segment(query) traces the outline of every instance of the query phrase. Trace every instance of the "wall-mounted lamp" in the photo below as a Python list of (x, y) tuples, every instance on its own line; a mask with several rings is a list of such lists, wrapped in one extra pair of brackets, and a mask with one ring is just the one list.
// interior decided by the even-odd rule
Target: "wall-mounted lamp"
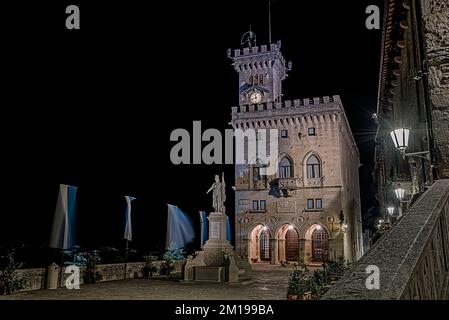
[(388, 214), (392, 216), (394, 213), (394, 207), (388, 207), (387, 210)]
[(405, 190), (399, 186), (401, 185), (399, 183), (396, 189), (395, 187), (394, 193), (395, 191), (395, 194), (399, 201), (402, 201), (404, 198)]
[(403, 156), (404, 160), (408, 155), (410, 157), (415, 156), (423, 158), (427, 160), (430, 160), (430, 153), (429, 151), (425, 151), (409, 153), (405, 153), (405, 151), (408, 147), (409, 142), (410, 130), (405, 128), (398, 128), (400, 129), (391, 130), (390, 135), (393, 141), (395, 148), (400, 151), (400, 152)]
[(396, 129), (391, 131), (390, 134), (396, 149), (398, 149), (401, 153), (405, 153), (406, 148), (408, 147), (408, 143), (410, 130), (405, 128), (399, 128), (401, 129)]

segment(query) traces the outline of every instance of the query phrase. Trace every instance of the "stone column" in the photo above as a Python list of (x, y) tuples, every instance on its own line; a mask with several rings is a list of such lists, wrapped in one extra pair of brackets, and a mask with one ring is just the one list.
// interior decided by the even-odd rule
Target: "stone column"
[(270, 239), (271, 255), (271, 259), (270, 263), (273, 264), (277, 264), (279, 263), (278, 254), (278, 239)]
[(286, 256), (285, 251), (286, 253), (285, 246), (285, 239), (279, 239), (278, 242), (278, 256), (279, 260), (282, 260), (286, 261)]

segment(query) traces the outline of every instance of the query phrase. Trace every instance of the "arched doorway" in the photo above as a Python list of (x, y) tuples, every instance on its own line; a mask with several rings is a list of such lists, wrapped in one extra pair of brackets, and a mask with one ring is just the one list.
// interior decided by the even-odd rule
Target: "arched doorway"
[(270, 261), (271, 255), (271, 249), (270, 232), (268, 228), (262, 225), (258, 225), (252, 230), (250, 235), (249, 250), (249, 258), (250, 262)]
[(285, 239), (286, 239), (285, 246), (285, 252), (286, 260), (289, 261), (295, 261), (295, 262), (299, 261), (299, 236), (297, 231), (293, 227), (289, 227), (286, 234)]
[(277, 236), (278, 242), (278, 257), (279, 261), (283, 261), (298, 262), (300, 257), (299, 254), (299, 235), (297, 231), (293, 225), (289, 224), (286, 224), (281, 226), (278, 230)]
[(328, 260), (328, 253), (329, 249), (328, 240), (328, 235), (325, 229), (320, 226), (313, 231), (312, 236), (312, 261), (319, 262), (324, 262)]
[(314, 263), (321, 263), (327, 261), (329, 256), (329, 235), (325, 228), (319, 224), (314, 224), (308, 228), (305, 234), (304, 255), (304, 260), (307, 264)]

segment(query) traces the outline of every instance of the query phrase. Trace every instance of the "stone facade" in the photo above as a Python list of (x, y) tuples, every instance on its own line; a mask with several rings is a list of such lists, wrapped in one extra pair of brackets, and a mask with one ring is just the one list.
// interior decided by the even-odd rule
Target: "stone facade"
[[(386, 219), (390, 218), (386, 212), (387, 207), (392, 206), (397, 208), (396, 212), (405, 211), (407, 206), (398, 202), (393, 190), (399, 183), (405, 190), (405, 201), (412, 201), (437, 179), (449, 177), (449, 26), (449, 3), (444, 0), (385, 0), (384, 31), (382, 42), (382, 56), (379, 88), (378, 115), (379, 126), (376, 138), (376, 163), (374, 175), (379, 186), (379, 195), (381, 215)], [(422, 153), (418, 156), (408, 155), (401, 157), (395, 148), (388, 132), (400, 128), (410, 128), (410, 137), (406, 153)]]
[[(257, 164), (235, 165), (236, 252), (253, 262), (267, 260), (274, 264), (285, 261), (300, 260), (311, 263), (343, 256), (350, 260), (358, 259), (363, 254), (359, 186), (359, 155), (339, 96), (280, 101), (281, 83), (288, 69), (277, 42), (267, 54), (265, 46), (240, 50), (230, 57), (239, 76), (239, 106), (232, 108), (232, 128), (243, 130), (254, 129), (257, 135), (260, 129), (278, 129), (280, 133), (278, 141), (280, 168), (275, 175), (264, 175)], [(264, 74), (267, 85), (249, 86), (245, 79), (249, 79), (258, 74)], [(260, 90), (264, 97), (256, 104), (251, 104), (251, 92)], [(273, 89), (272, 82), (280, 84)], [(312, 169), (312, 159), (316, 165)]]

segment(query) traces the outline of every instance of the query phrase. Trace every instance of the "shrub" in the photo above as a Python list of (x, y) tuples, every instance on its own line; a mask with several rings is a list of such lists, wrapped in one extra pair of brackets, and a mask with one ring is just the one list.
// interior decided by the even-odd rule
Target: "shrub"
[(317, 299), (323, 295), (331, 282), (342, 276), (350, 266), (344, 257), (339, 257), (335, 260), (330, 260), (324, 263), (322, 269), (317, 269), (311, 274), (305, 264), (301, 262), (296, 266), (293, 272), (289, 277), (288, 288), (287, 294), (289, 298), (296, 297), (293, 299)]
[(145, 255), (144, 257), (145, 261), (145, 267), (143, 268), (143, 272), (145, 277), (149, 277), (153, 276), (153, 274), (158, 272), (158, 270), (154, 263), (157, 259), (157, 256), (155, 256), (150, 253), (149, 255)]
[(17, 293), (20, 290), (24, 288), (24, 279), (18, 276), (17, 270), (23, 265), (15, 260), (15, 251), (10, 251), (4, 256), (0, 256), (0, 295), (9, 295)]
[(89, 284), (96, 283), (102, 280), (102, 276), (96, 269), (97, 264), (101, 261), (98, 250), (84, 250), (79, 247), (75, 247), (67, 252), (67, 254), (71, 259), (71, 263), (80, 266), (85, 266), (84, 281), (85, 284)]

